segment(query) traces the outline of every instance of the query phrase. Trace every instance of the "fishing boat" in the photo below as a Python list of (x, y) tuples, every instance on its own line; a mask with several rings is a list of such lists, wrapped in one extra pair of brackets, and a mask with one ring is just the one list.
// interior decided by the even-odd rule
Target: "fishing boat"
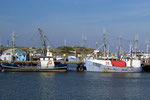
[(66, 72), (67, 70), (67, 64), (63, 64), (59, 63), (59, 64), (54, 62), (54, 59), (51, 52), (48, 50), (47, 52), (47, 56), (44, 56), (40, 57), (40, 63), (36, 66), (22, 66), (18, 64), (10, 63), (1, 63), (1, 67), (3, 72)]
[(1, 63), (2, 71), (7, 72), (66, 72), (67, 70), (67, 64), (55, 63), (54, 60), (52, 52), (51, 53), (49, 45), (48, 48), (46, 48), (46, 44), (44, 38), (44, 36), (41, 29), (39, 27), (38, 31), (39, 30), (42, 46), (42, 50), (43, 56), (40, 57), (40, 63), (36, 66), (20, 66), (19, 64), (9, 63)]
[(127, 59), (124, 61), (107, 60), (98, 60), (94, 59), (96, 60), (86, 60), (85, 63), (86, 68), (88, 72), (141, 72), (142, 70), (141, 64), (141, 60), (135, 60)]
[(120, 55), (121, 48), (121, 44), (122, 36), (119, 41), (118, 55), (117, 59), (114, 60), (114, 59), (105, 55), (110, 53), (108, 52), (107, 54), (106, 52), (106, 48), (105, 39), (106, 33), (104, 32), (103, 44), (102, 48), (103, 46), (103, 53), (102, 51), (103, 56), (99, 59), (89, 59), (85, 60), (86, 71), (87, 70), (89, 72), (140, 72), (142, 71), (142, 67), (141, 60), (140, 61), (136, 55), (136, 52), (134, 56), (132, 54), (132, 49), (130, 45), (130, 54), (131, 56), (126, 58), (124, 57), (121, 58)]

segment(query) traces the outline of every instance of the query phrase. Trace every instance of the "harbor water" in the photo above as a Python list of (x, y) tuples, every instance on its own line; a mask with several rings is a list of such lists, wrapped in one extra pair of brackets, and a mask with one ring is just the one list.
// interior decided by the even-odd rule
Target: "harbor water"
[(35, 73), (26, 72), (20, 72), (0, 73), (0, 100), (111, 100), (119, 100), (123, 99), (130, 100), (136, 99), (134, 100), (149, 100), (150, 96), (150, 87), (149, 89), (150, 83), (150, 73), (99, 73), (85, 72), (81, 72), (69, 71), (71, 72), (59, 73), (53, 73), (55, 72), (49, 73), (41, 73), (33, 72)]

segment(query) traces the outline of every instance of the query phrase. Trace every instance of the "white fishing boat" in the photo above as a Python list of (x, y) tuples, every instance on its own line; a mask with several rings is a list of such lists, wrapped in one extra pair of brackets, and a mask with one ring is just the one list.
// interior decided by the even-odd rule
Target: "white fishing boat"
[(107, 60), (98, 60), (94, 59), (96, 60), (86, 60), (85, 63), (86, 68), (88, 72), (141, 72), (142, 70), (141, 64), (141, 60), (135, 60), (127, 59), (124, 61)]
[[(102, 59), (85, 60), (86, 71), (87, 70), (89, 72), (140, 72), (142, 71), (142, 67), (141, 60), (137, 59), (136, 54), (136, 52), (134, 56), (136, 57), (131, 56), (127, 58), (121, 58), (120, 60), (120, 58), (113, 60), (112, 58), (106, 57), (106, 51), (105, 36), (106, 35), (104, 32), (103, 47), (103, 57), (100, 58)], [(119, 43), (118, 54), (121, 50), (121, 43), (119, 40)], [(131, 48), (130, 52), (131, 51), (130, 53), (132, 53), (132, 48)], [(119, 39), (122, 40), (122, 37)]]

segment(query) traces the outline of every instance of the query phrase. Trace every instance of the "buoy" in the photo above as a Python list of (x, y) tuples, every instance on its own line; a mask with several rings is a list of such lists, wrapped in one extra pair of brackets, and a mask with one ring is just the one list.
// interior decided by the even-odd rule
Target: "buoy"
[(48, 62), (49, 65), (53, 63), (52, 62), (50, 59)]

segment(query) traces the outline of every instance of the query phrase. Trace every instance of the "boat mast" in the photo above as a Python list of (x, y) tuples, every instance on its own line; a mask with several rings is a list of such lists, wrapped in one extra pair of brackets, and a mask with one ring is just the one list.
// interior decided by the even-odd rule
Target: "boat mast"
[(110, 46), (108, 45), (107, 55), (109, 58), (110, 50)]
[(129, 47), (130, 47), (129, 52), (131, 58), (132, 56), (132, 44), (130, 42)]
[(82, 56), (84, 59), (85, 56), (85, 52), (86, 54), (85, 50), (86, 52), (86, 45), (87, 39), (84, 33), (82, 36), (82, 43), (83, 51)]
[(122, 52), (122, 36), (120, 36), (119, 41), (119, 49), (118, 47), (119, 56), (119, 58)]
[(130, 56), (130, 67), (132, 67), (132, 44), (131, 43), (129, 44), (130, 48), (129, 50)]
[(106, 46), (105, 42), (106, 38), (106, 30), (104, 28), (103, 33), (103, 56), (106, 57)]
[(85, 34), (83, 34), (82, 37), (82, 45), (80, 46), (85, 47), (86, 46), (86, 42), (87, 40)]
[(138, 49), (138, 36), (136, 36), (135, 43), (135, 55), (137, 55)]
[(12, 46), (12, 50), (13, 56), (15, 53), (15, 37), (16, 37), (14, 33), (14, 31), (11, 35)]
[(42, 47), (42, 52), (43, 56), (46, 56), (46, 43), (44, 38), (44, 34), (43, 34), (41, 29), (39, 27), (38, 29), (40, 36), (41, 43)]

